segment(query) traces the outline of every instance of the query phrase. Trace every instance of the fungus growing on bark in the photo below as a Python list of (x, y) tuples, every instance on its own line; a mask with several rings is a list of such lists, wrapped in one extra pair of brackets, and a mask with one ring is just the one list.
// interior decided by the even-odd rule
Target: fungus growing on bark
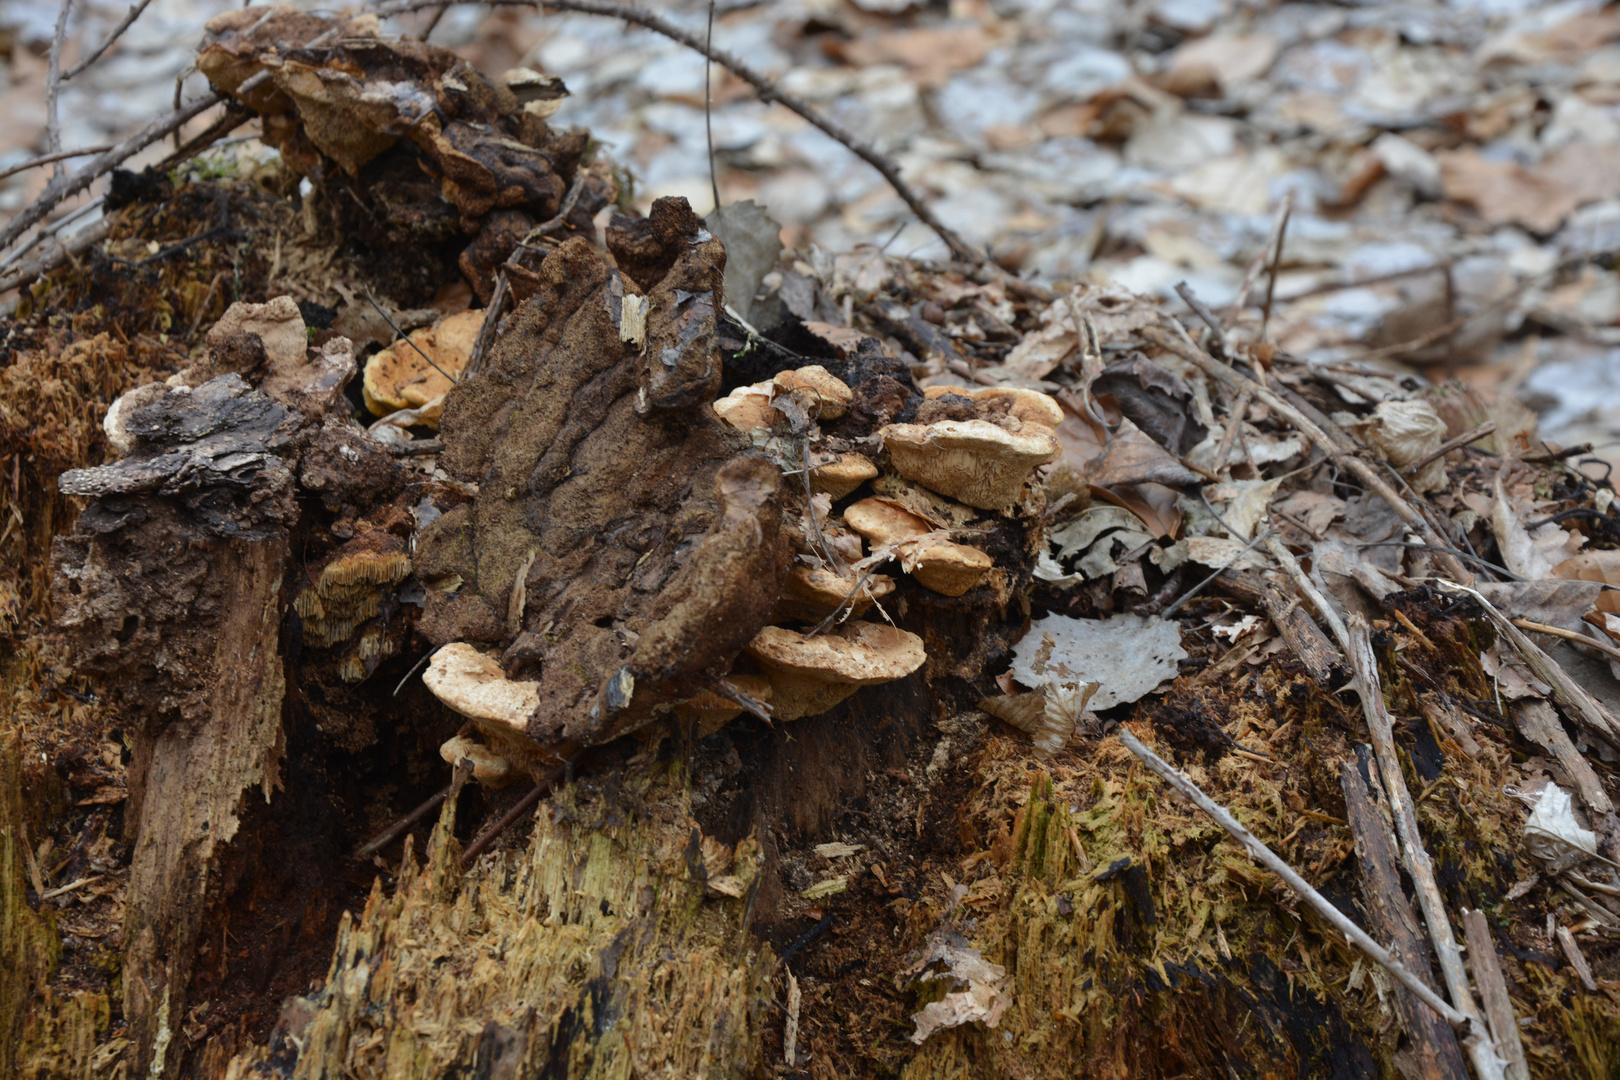
[(513, 778), (515, 770), (511, 762), (487, 745), (462, 735), (457, 735), (443, 743), (440, 748), (440, 757), (453, 767), (463, 758), (472, 762), (474, 779), (490, 786), (502, 786)]
[[(744, 711), (744, 705), (734, 698), (713, 690), (706, 689), (674, 707), (674, 715), (681, 724), (700, 738), (713, 734)], [(770, 681), (762, 675), (747, 673), (733, 673), (726, 676), (724, 681), (740, 694), (767, 706), (772, 700), (772, 687)]]
[(780, 627), (766, 627), (748, 644), (746, 651), (766, 671), (772, 686), (773, 717), (781, 721), (821, 714), (855, 693), (860, 687), (894, 681), (913, 673), (927, 660), (921, 637), (891, 626), (852, 621), (832, 633), (811, 637)]
[(1064, 414), (1061, 405), (1052, 397), (1039, 391), (1021, 387), (1004, 386), (984, 387), (930, 386), (923, 390), (926, 399), (933, 400), (952, 395), (966, 398), (976, 403), (1009, 402), (1008, 414), (1023, 423), (1034, 423), (1055, 429), (1063, 422)]
[(1062, 449), (1050, 430), (1039, 424), (1029, 425), (1027, 431), (1014, 433), (986, 420), (942, 421), (929, 425), (905, 424), (889, 425), (880, 431), (896, 472), (933, 490), (979, 509), (1006, 511), (1017, 502), (1028, 476), (1037, 466), (1056, 460)]
[(762, 382), (749, 386), (739, 387), (725, 397), (714, 402), (712, 408), (727, 424), (739, 430), (746, 431), (770, 429), (780, 418), (780, 413), (771, 406), (773, 383)]
[(425, 685), (444, 704), (459, 714), (468, 717), (489, 742), (492, 752), (514, 763), (526, 766), (545, 756), (542, 748), (525, 734), (526, 723), (539, 705), (539, 683), (508, 679), (498, 662), (467, 643), (453, 642), (436, 651), (422, 677)]
[(807, 405), (812, 406), (812, 413), (820, 419), (831, 420), (843, 416), (853, 400), (854, 395), (849, 386), (832, 375), (822, 365), (809, 365), (798, 369), (779, 372), (772, 381), (777, 394), (789, 394), (804, 391)]

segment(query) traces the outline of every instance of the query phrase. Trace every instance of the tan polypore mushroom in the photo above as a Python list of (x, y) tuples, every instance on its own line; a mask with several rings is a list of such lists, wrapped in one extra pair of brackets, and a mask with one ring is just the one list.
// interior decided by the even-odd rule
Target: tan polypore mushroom
[(521, 768), (546, 756), (542, 747), (526, 734), (527, 721), (539, 705), (538, 682), (509, 680), (498, 661), (466, 643), (456, 642), (445, 645), (435, 652), (423, 676), (423, 682), (439, 701), (461, 715), (468, 717), (489, 742), (493, 751)]
[(980, 584), (994, 565), (992, 557), (976, 548), (941, 539), (921, 539), (900, 545), (901, 567), (927, 589), (946, 596), (960, 596)]
[(762, 382), (749, 386), (739, 387), (723, 398), (713, 403), (712, 408), (728, 425), (743, 431), (768, 430), (780, 420), (780, 413), (771, 406), (772, 382)]
[[(473, 309), (445, 318), (432, 327), (411, 332), (408, 341), (400, 341), (372, 356), (366, 363), (363, 382), (363, 396), (366, 406), (374, 415), (382, 416), (399, 409), (420, 409), (447, 393), (470, 357), (473, 346), (483, 322), (484, 312), (480, 309)], [(436, 426), (436, 417), (424, 417), (423, 422)]]
[[(855, 588), (857, 582), (826, 569), (797, 565), (789, 572), (772, 621), (819, 622), (840, 608)], [(873, 574), (866, 580), (865, 585), (849, 604), (849, 617), (856, 618), (868, 611), (874, 602), (891, 593), (896, 585), (889, 576)]]
[(780, 372), (774, 377), (773, 382), (778, 393), (791, 393), (802, 390), (808, 392), (809, 404), (817, 406), (815, 413), (820, 419), (829, 420), (843, 416), (853, 400), (853, 392), (846, 384), (832, 375), (822, 365), (809, 365), (798, 369)]
[[(677, 720), (701, 738), (716, 732), (744, 711), (744, 706), (732, 698), (712, 690), (703, 690), (692, 698), (677, 704), (673, 710)], [(746, 673), (732, 673), (724, 678), (735, 690), (764, 704), (769, 704), (772, 697), (771, 681), (761, 675)]]
[(874, 497), (858, 501), (845, 509), (843, 517), (849, 526), (868, 540), (876, 548), (892, 544), (904, 570), (925, 587), (942, 595), (959, 596), (978, 585), (995, 563), (990, 556), (975, 548), (932, 535), (932, 526), (924, 519), (887, 500)]
[(962, 421), (940, 421), (929, 425), (897, 424), (880, 430), (896, 471), (934, 491), (980, 509), (1007, 511), (1019, 500), (1025, 481), (1035, 467), (1056, 460), (1062, 450), (1051, 430), (1033, 423), (1021, 433), (1013, 433), (985, 420)]
[(511, 762), (483, 743), (458, 735), (446, 741), (440, 748), (441, 758), (454, 767), (462, 758), (472, 761), (474, 779), (491, 786), (501, 786), (513, 779), (516, 772)]
[(933, 399), (952, 394), (978, 402), (1005, 400), (1010, 402), (1009, 414), (1024, 423), (1034, 423), (1055, 429), (1063, 422), (1064, 414), (1061, 404), (1047, 394), (1029, 388), (1006, 386), (985, 387), (931, 386), (924, 389), (925, 398)]
[(773, 688), (772, 701), (774, 718), (785, 721), (822, 713), (852, 695), (859, 687), (893, 681), (911, 674), (927, 660), (921, 637), (897, 628), (864, 622), (851, 622), (831, 633), (809, 637), (781, 627), (765, 627), (745, 649), (768, 674)]
[(810, 476), (812, 491), (829, 494), (835, 502), (854, 492), (862, 483), (879, 475), (879, 469), (871, 460), (859, 454), (841, 453), (834, 462), (811, 469)]
[[(363, 546), (377, 541), (373, 538), (360, 538), (344, 548), (323, 567), (314, 582), (301, 589), (293, 599), (293, 609), (302, 621), (302, 643), (309, 648), (329, 648), (352, 641), (354, 635), (379, 615), (384, 598), (412, 571), (411, 558), (402, 551)], [(365, 628), (354, 648), (339, 661), (339, 676), (346, 682), (362, 682), (380, 662), (397, 651), (398, 640), (374, 624)]]

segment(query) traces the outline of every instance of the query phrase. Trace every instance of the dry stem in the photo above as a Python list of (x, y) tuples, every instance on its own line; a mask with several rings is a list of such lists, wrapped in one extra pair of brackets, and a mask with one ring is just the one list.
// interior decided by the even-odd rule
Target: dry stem
[(132, 5), (122, 20), (94, 50), (63, 74), (63, 80), (70, 80), (85, 70), (105, 53), (127, 30), (152, 2), (152, 0), (140, 0), (139, 4)]

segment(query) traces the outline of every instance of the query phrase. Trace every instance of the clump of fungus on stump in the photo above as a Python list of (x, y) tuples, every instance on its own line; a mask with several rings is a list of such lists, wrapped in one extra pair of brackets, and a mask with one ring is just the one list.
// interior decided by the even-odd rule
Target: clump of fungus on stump
[(986, 420), (975, 419), (962, 421), (943, 420), (932, 424), (891, 424), (882, 429), (883, 443), (898, 474), (967, 505), (986, 510), (1006, 511), (1016, 504), (1033, 469), (1058, 459), (1061, 447), (1050, 429), (1040, 424), (1029, 424), (1026, 431), (1013, 432)]

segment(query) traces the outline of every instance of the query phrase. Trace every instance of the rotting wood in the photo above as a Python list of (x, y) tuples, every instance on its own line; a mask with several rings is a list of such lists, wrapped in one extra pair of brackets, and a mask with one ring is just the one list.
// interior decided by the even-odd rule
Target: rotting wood
[(1577, 973), (1583, 985), (1588, 992), (1596, 992), (1598, 988), (1589, 964), (1569, 928), (1561, 925), (1556, 930), (1555, 937), (1568, 960)]
[(1463, 909), (1462, 919), (1468, 950), (1469, 962), (1493, 1038), (1498, 1050), (1505, 1060), (1504, 1080), (1530, 1080), (1519, 1026), (1485, 914), (1477, 909)]
[[(1362, 895), (1370, 932), (1389, 943), (1390, 952), (1433, 989), (1428, 950), (1414, 912), (1402, 886), (1394, 838), (1376, 801), (1376, 786), (1370, 786), (1362, 771), (1369, 769), (1369, 750), (1361, 746), (1358, 750), (1359, 763), (1344, 762), (1340, 766), (1340, 779), (1363, 882)], [(1411, 1039), (1418, 1075), (1428, 1080), (1439, 1078), (1463, 1079), (1468, 1073), (1452, 1029), (1413, 997), (1404, 986), (1395, 987), (1396, 1005), (1403, 1028)]]
[[(1447, 1003), (1412, 973), (1400, 960), (1349, 919), (1222, 807), (1202, 792), (1177, 770), (1161, 758), (1122, 726), (1118, 734), (1121, 742), (1148, 767), (1212, 818), (1244, 846), (1253, 857), (1275, 873), (1322, 917), (1357, 947), (1382, 966), (1415, 997), (1453, 1027), (1471, 1032), (1467, 1041), (1474, 1042), (1479, 1038), (1476, 1019)], [(1481, 1072), (1482, 1079), (1492, 1074)]]
[(1403, 861), (1411, 878), (1451, 1001), (1457, 1010), (1477, 1021), (1469, 1037), (1464, 1040), (1474, 1071), (1481, 1080), (1501, 1076), (1501, 1062), (1486, 1032), (1478, 1022), (1480, 1015), (1472, 996), (1456, 940), (1417, 821), (1393, 738), (1392, 721), (1386, 705), (1366, 619), (1355, 613), (1346, 623), (1352, 647), (1348, 655), (1372, 739), (1382, 783), (1400, 841)]

